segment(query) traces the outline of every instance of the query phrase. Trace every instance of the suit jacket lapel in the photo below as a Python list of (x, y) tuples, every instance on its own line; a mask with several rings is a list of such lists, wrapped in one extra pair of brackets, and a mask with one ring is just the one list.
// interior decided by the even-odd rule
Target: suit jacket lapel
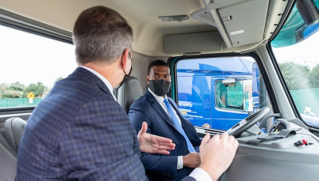
[(164, 110), (162, 107), (154, 97), (148, 90), (146, 93), (147, 98), (152, 102), (152, 106), (164, 120), (165, 121), (170, 125), (176, 129), (173, 122), (166, 112)]

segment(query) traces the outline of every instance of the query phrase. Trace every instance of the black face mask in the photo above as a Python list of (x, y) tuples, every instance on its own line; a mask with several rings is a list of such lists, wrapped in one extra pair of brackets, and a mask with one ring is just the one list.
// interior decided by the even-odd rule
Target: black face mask
[(149, 80), (149, 87), (153, 93), (154, 93), (159, 96), (163, 96), (167, 94), (171, 86), (171, 82), (166, 81), (162, 79), (158, 80)]
[(125, 75), (123, 78), (122, 82), (114, 89), (116, 89), (120, 88), (125, 82), (129, 77), (132, 71), (132, 65), (129, 73), (130, 74), (126, 74), (126, 73), (123, 69), (123, 71)]

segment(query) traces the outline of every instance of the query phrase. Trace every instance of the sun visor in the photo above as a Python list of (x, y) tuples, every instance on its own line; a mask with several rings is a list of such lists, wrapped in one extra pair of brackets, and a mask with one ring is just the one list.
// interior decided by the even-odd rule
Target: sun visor
[(164, 49), (165, 53), (170, 54), (199, 54), (203, 52), (214, 51), (221, 51), (223, 48), (223, 44), (224, 46), (223, 40), (219, 33), (220, 32), (201, 32), (203, 33), (198, 33), (178, 34), (168, 35), (164, 36)]
[(268, 5), (268, 0), (256, 0), (254, 1), (249, 1), (218, 9), (219, 14), (226, 30), (231, 41), (234, 47), (242, 46), (262, 41), (263, 37), (266, 20)]

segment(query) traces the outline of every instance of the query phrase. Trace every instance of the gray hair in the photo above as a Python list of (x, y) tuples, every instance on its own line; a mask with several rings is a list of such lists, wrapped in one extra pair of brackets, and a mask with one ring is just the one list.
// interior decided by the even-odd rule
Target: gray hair
[(123, 54), (126, 48), (132, 49), (133, 39), (133, 30), (127, 22), (119, 13), (112, 9), (102, 6), (97, 6), (85, 10), (80, 14), (75, 23), (73, 33), (73, 40), (76, 47), (75, 53), (77, 62), (83, 65), (87, 63), (96, 61), (103, 62), (109, 64), (113, 63), (117, 58)]

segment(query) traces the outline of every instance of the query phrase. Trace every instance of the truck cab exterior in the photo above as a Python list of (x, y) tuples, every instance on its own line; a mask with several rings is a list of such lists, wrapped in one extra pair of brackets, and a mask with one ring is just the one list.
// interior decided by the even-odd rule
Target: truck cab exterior
[(253, 110), (257, 108), (259, 104), (259, 86), (258, 67), (255, 61), (252, 57), (244, 56), (213, 58), (189, 60), (180, 60), (177, 64), (178, 102), (180, 110), (183, 116), (191, 121), (195, 126), (201, 126), (205, 124), (209, 124), (211, 128), (216, 129), (226, 130), (228, 129), (249, 115)]

